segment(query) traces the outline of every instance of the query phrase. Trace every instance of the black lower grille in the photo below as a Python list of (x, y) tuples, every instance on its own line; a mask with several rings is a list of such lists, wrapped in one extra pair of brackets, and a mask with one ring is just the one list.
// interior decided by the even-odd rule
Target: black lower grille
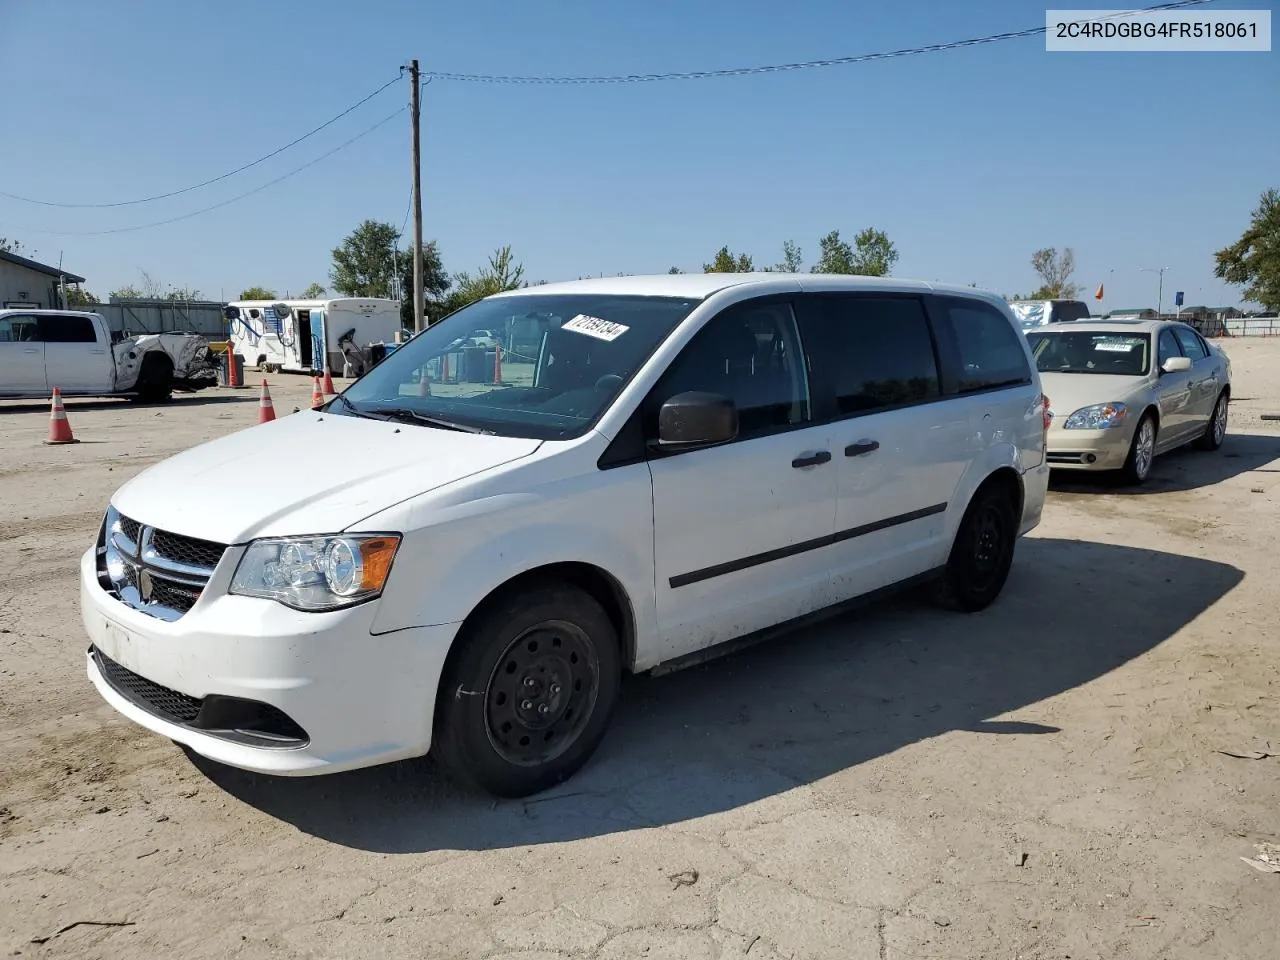
[(201, 699), (177, 692), (136, 674), (112, 660), (95, 647), (91, 647), (91, 655), (109, 685), (133, 705), (164, 721), (202, 731), (221, 738), (260, 747), (292, 748), (308, 745), (309, 737), (303, 728), (285, 713), (272, 705), (236, 697), (211, 695)]
[(202, 701), (155, 683), (122, 667), (95, 648), (94, 656), (103, 675), (114, 689), (136, 706), (162, 719), (175, 723), (186, 725), (194, 723), (200, 712)]

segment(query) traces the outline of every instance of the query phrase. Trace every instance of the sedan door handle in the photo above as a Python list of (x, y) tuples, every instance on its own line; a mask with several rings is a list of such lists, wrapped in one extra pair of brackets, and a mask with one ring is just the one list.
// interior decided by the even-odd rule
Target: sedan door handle
[(822, 450), (811, 453), (804, 454), (792, 460), (791, 464), (793, 468), (801, 468), (823, 464), (831, 461), (831, 455), (829, 451)]
[(844, 453), (846, 457), (853, 457), (862, 455), (876, 451), (879, 447), (878, 441), (870, 440), (861, 440), (845, 447)]

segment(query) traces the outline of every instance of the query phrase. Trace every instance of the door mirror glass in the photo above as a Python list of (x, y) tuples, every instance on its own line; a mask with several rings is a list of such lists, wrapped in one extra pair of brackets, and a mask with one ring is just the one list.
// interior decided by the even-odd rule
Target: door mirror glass
[(1189, 371), (1192, 367), (1192, 362), (1189, 357), (1181, 356), (1177, 356), (1166, 359), (1161, 368), (1163, 373), (1173, 373)]
[(738, 415), (734, 402), (723, 395), (697, 391), (679, 393), (665, 402), (659, 410), (658, 449), (672, 451), (719, 444), (736, 439), (738, 432)]

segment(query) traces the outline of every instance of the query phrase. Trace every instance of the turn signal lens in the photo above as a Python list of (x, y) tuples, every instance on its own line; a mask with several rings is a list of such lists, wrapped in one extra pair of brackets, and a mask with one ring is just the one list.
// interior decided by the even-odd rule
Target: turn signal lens
[(380, 592), (385, 586), (398, 545), (398, 539), (386, 537), (361, 541), (359, 546), (362, 562), (362, 588), (366, 591)]

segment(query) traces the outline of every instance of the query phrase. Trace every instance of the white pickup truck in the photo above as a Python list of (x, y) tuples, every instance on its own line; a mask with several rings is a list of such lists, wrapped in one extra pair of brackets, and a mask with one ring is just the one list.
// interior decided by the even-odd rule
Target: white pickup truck
[(192, 391), (217, 384), (217, 365), (206, 339), (198, 335), (177, 333), (149, 334), (129, 338), (114, 336), (102, 314), (79, 311), (0, 309), (0, 398), (44, 398), (56, 387), (66, 396), (125, 396), (149, 402), (167, 401), (174, 389)]

